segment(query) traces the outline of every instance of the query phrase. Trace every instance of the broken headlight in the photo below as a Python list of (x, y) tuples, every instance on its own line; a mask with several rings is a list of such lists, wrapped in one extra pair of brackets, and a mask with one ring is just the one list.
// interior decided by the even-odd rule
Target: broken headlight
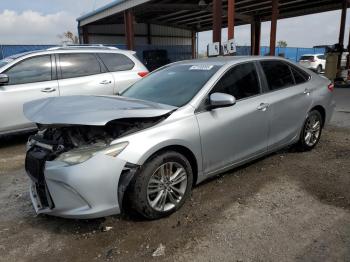
[(115, 157), (119, 154), (127, 147), (128, 143), (129, 142), (123, 142), (107, 146), (95, 144), (95, 145), (88, 146), (77, 148), (67, 152), (63, 153), (56, 158), (56, 160), (64, 162), (71, 165), (78, 164), (86, 161), (98, 153), (104, 154), (110, 156)]

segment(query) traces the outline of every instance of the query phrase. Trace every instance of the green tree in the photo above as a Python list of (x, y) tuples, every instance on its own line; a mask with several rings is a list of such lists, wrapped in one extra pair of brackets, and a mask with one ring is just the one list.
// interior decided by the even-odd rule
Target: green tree
[(60, 38), (62, 42), (62, 43), (71, 44), (79, 44), (79, 38), (70, 31), (66, 31), (68, 32), (64, 32), (62, 35), (58, 35), (58, 38)]

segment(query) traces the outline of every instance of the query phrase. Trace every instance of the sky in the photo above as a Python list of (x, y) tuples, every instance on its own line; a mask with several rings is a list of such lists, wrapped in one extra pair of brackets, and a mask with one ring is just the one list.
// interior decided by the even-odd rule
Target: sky
[[(110, 3), (112, 0), (7, 0), (0, 0), (0, 44), (59, 44), (61, 39), (57, 36), (69, 30), (77, 33), (77, 25), (76, 18), (106, 4)], [(285, 40), (292, 47), (311, 47), (315, 45), (333, 44), (338, 41), (340, 18), (340, 10), (325, 13), (286, 19), (278, 20), (277, 33), (277, 40)], [(235, 28), (235, 38), (238, 45), (250, 45), (250, 25), (240, 26)], [(212, 33), (208, 31), (199, 34), (199, 51), (203, 52), (208, 44), (212, 39)], [(265, 21), (262, 25), (261, 45), (269, 46), (269, 39), (270, 23)], [(350, 26), (350, 8), (347, 12), (345, 43), (347, 45)], [(227, 38), (227, 29), (223, 29), (222, 36), (224, 42)]]

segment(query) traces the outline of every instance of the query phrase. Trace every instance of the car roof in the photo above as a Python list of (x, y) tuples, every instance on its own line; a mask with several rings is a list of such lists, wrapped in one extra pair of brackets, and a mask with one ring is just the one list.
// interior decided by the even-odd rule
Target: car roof
[(301, 56), (312, 56), (325, 55), (320, 53), (318, 54), (304, 54)]
[(36, 50), (25, 52), (20, 53), (4, 58), (6, 59), (10, 59), (15, 60), (23, 57), (36, 55), (43, 54), (67, 53), (92, 53), (90, 52), (99, 53), (101, 52), (106, 53), (117, 53), (133, 55), (137, 52), (129, 50), (124, 50), (116, 48), (104, 46), (86, 46), (82, 47), (76, 46), (64, 46), (62, 47), (58, 46), (56, 47), (52, 47), (52, 48)]
[(271, 56), (220, 56), (216, 57), (213, 57), (197, 59), (180, 61), (181, 62), (177, 62), (174, 64), (192, 64), (190, 65), (198, 64), (198, 65), (202, 64), (206, 64), (222, 66), (227, 64), (231, 64), (241, 62), (253, 61), (266, 60), (271, 60), (290, 61), (286, 59), (281, 57)]

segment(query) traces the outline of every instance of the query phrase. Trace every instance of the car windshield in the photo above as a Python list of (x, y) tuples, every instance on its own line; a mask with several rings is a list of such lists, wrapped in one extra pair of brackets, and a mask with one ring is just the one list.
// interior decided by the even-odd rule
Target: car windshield
[(216, 73), (220, 66), (216, 65), (204, 64), (191, 65), (187, 64), (183, 65), (173, 65), (160, 70), (153, 73), (141, 80), (137, 82), (121, 94), (122, 96), (164, 104), (180, 107), (189, 102), (212, 76)]

